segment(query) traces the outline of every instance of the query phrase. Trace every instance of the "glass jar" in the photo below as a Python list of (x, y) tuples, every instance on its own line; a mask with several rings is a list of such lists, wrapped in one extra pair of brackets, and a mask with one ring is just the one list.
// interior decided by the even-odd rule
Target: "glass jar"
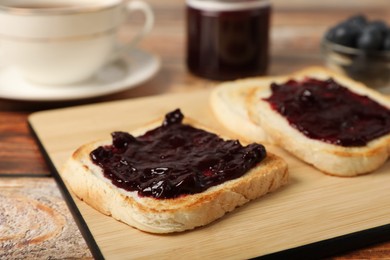
[(240, 78), (265, 74), (267, 70), (269, 57), (269, 39), (271, 8), (270, 2), (265, 0), (186, 0), (187, 6), (187, 52), (186, 56), (188, 69), (194, 74), (203, 77), (215, 80), (230, 80)]

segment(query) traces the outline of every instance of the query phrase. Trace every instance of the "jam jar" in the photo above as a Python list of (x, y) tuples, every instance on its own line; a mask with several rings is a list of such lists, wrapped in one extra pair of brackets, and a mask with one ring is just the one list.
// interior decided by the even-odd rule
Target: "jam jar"
[(216, 80), (231, 80), (245, 77), (261, 75), (265, 74), (267, 70), (269, 57), (269, 41), (271, 6), (270, 1), (266, 0), (186, 0), (187, 34), (187, 50), (186, 57), (189, 71), (196, 75), (206, 78)]

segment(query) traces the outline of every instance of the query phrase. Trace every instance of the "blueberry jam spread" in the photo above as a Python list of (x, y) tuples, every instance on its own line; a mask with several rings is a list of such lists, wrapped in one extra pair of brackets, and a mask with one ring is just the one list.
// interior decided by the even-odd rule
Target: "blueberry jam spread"
[(117, 187), (130, 191), (137, 191), (139, 196), (151, 197), (161, 199), (168, 199), (202, 192), (211, 187), (242, 176), (266, 157), (266, 151), (263, 145), (257, 144), (251, 144), (244, 147), (237, 141), (225, 141), (216, 135), (182, 123), (183, 115), (179, 109), (167, 114), (161, 126), (147, 132), (143, 136), (136, 137), (124, 132), (112, 132), (113, 145), (101, 146), (89, 153), (92, 161), (103, 169), (104, 176), (112, 181)]
[(364, 146), (370, 141), (374, 139), (390, 133), (390, 110), (366, 96), (359, 95), (350, 91), (332, 79), (324, 80), (324, 81), (311, 78), (307, 78), (302, 81), (290, 80), (283, 84), (278, 84), (274, 83), (271, 85), (272, 95), (264, 100), (270, 103), (271, 107), (285, 117), (291, 125), (310, 138), (320, 140), (329, 143), (346, 147), (353, 147)]

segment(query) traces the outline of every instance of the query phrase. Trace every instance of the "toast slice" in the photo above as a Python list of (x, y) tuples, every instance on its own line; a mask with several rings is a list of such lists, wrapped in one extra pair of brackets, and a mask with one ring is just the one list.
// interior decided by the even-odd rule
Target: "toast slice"
[[(75, 151), (65, 164), (61, 173), (62, 178), (74, 193), (78, 197), (94, 208), (101, 212), (140, 230), (152, 233), (167, 233), (183, 231), (206, 225), (238, 207), (267, 193), (275, 190), (288, 182), (288, 175), (287, 166), (284, 160), (268, 152), (264, 159), (243, 175), (237, 178), (229, 180), (208, 188), (202, 192), (164, 199), (139, 195), (138, 191), (130, 191), (118, 187), (109, 179), (105, 177), (102, 168), (91, 160), (90, 152), (99, 147), (106, 147), (113, 144), (111, 140), (102, 140), (83, 145)], [(132, 132), (133, 136), (142, 136), (148, 131), (161, 125), (161, 121), (157, 121)], [(184, 124), (208, 130), (188, 118), (183, 118)]]
[[(283, 148), (299, 158), (326, 173), (338, 176), (354, 176), (371, 172), (380, 167), (388, 159), (390, 150), (390, 134), (386, 134), (375, 139), (362, 146), (342, 146), (310, 138), (303, 134), (302, 132), (291, 126), (285, 117), (271, 107), (270, 103), (263, 99), (270, 97), (272, 91), (269, 85), (261, 85), (260, 81), (259, 86), (246, 96), (248, 97), (247, 107), (250, 119), (257, 125), (261, 126), (273, 143)], [(332, 78), (341, 85), (349, 89), (350, 91), (359, 95), (366, 96), (375, 101), (384, 107), (390, 110), (390, 102), (389, 98), (367, 87), (360, 83), (321, 67), (311, 67), (288, 76), (275, 78), (273, 82), (278, 83), (285, 83), (287, 80), (292, 79), (300, 81), (308, 77), (321, 80), (325, 80)]]

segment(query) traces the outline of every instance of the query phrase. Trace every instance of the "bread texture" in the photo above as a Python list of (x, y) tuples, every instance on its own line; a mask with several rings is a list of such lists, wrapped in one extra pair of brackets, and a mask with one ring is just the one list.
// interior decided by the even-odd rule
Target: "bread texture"
[(264, 86), (264, 87), (270, 85), (275, 79), (275, 77), (260, 77), (258, 78), (254, 78), (242, 79), (234, 81), (229, 81), (219, 84), (212, 92), (210, 96), (210, 106), (216, 119), (225, 127), (241, 139), (246, 140), (249, 142), (271, 142), (263, 128), (258, 124), (252, 121), (249, 117), (247, 106), (249, 94), (253, 93), (254, 89)]
[[(228, 181), (210, 188), (200, 193), (169, 199), (157, 199), (150, 197), (141, 197), (134, 191), (130, 192), (113, 185), (110, 180), (104, 177), (102, 169), (91, 161), (89, 153), (97, 147), (111, 144), (111, 140), (103, 140), (83, 145), (73, 153), (64, 166), (61, 176), (76, 196), (94, 208), (101, 212), (140, 230), (152, 233), (166, 233), (179, 232), (206, 225), (238, 207), (267, 193), (275, 190), (288, 182), (288, 171), (285, 161), (273, 154), (267, 153), (267, 157), (254, 168), (239, 178)], [(159, 125), (161, 121), (154, 123), (131, 132), (135, 137)], [(193, 120), (185, 118), (183, 123), (196, 126)]]
[[(283, 148), (307, 163), (330, 175), (343, 176), (354, 176), (371, 172), (380, 167), (389, 158), (390, 144), (390, 134), (381, 137), (371, 141), (364, 146), (354, 147), (344, 147), (309, 138), (293, 127), (289, 124), (285, 117), (273, 110), (268, 102), (262, 99), (271, 96), (271, 91), (270, 86), (272, 82), (279, 83), (283, 83), (290, 79), (299, 80), (309, 77), (321, 80), (333, 79), (351, 91), (358, 94), (367, 96), (390, 110), (390, 102), (389, 98), (373, 90), (362, 84), (344, 76), (321, 67), (310, 67), (289, 75), (248, 80), (243, 80), (221, 85), (213, 95), (219, 92), (229, 92), (223, 95), (239, 96), (241, 88), (247, 90), (239, 102), (234, 102), (234, 98), (229, 100), (230, 104), (226, 103), (225, 106), (240, 106), (240, 110), (244, 112), (241, 120), (249, 120), (253, 124), (262, 129), (265, 139)], [(220, 115), (222, 110), (212, 105), (217, 118), (228, 117), (227, 115)], [(239, 127), (231, 127), (227, 127), (237, 133), (247, 126), (243, 124)], [(248, 139), (258, 140), (256, 135), (247, 134)]]

